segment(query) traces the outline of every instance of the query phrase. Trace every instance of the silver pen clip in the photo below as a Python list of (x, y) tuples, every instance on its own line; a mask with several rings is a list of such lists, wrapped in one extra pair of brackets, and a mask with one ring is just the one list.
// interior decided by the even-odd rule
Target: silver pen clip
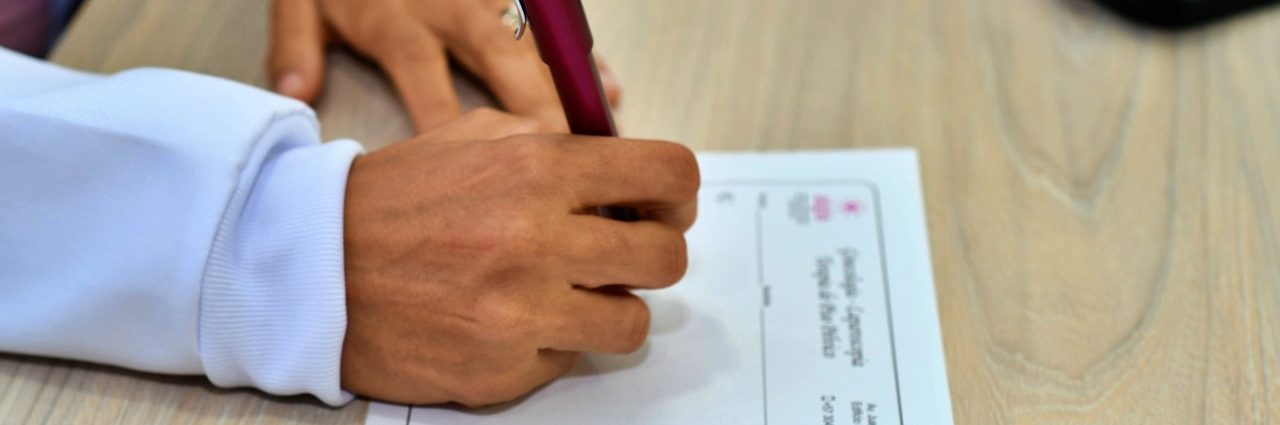
[(512, 4), (508, 9), (504, 16), (504, 20), (508, 25), (514, 29), (514, 36), (516, 40), (522, 39), (528, 25), (528, 19), (526, 13), (526, 9), (523, 0), (512, 0)]

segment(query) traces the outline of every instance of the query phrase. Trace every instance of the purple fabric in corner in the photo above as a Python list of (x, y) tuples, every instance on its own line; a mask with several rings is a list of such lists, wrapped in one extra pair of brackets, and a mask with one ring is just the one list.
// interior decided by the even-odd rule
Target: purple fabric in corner
[(47, 48), (47, 38), (49, 34), (49, 25), (52, 19), (50, 4), (47, 0), (0, 0), (0, 45), (33, 56), (42, 56)]

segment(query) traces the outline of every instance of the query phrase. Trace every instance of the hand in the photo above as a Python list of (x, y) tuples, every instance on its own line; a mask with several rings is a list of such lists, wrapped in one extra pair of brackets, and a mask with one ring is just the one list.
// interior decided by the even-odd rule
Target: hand
[[(684, 233), (695, 219), (698, 167), (690, 150), (674, 143), (565, 135), (516, 135), (540, 130), (538, 122), (482, 108), (423, 135), (358, 158), (350, 171), (345, 209), (345, 234), (348, 322), (341, 364), (342, 387), (363, 395), (399, 403), (424, 404), (455, 401), (472, 407), (515, 399), (569, 370), (582, 352), (624, 353), (637, 349), (645, 339), (650, 318), (646, 304), (628, 290), (662, 288), (679, 281), (687, 266)], [(605, 204), (639, 208), (642, 221), (625, 223), (593, 215), (594, 207)]]
[[(568, 129), (552, 81), (529, 36), (516, 42), (510, 29), (501, 19), (511, 0), (274, 0), (272, 15), (272, 39), (269, 60), (270, 77), (276, 92), (308, 102), (316, 99), (324, 80), (325, 46), (332, 40), (343, 41), (378, 64), (390, 76), (417, 129), (421, 132), (457, 117), (461, 112), (450, 74), (446, 52), (485, 82), (505, 108), (513, 113), (537, 119), (548, 128), (560, 131)], [(602, 83), (612, 105), (617, 105), (621, 90), (607, 67), (600, 64)]]

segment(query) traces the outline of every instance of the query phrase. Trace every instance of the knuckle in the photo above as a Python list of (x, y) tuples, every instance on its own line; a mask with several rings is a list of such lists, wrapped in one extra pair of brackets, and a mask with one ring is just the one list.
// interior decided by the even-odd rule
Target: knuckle
[[(526, 337), (529, 321), (525, 319), (527, 308), (520, 301), (504, 295), (492, 295), (485, 298), (475, 306), (475, 311), (477, 328), (475, 332), (478, 339), (489, 345), (502, 348), (517, 345)], [(500, 294), (506, 291), (499, 291)]]
[(521, 322), (520, 318), (523, 314), (524, 307), (520, 301), (507, 294), (509, 292), (499, 290), (483, 298), (478, 311), (482, 314), (484, 323), (494, 328), (508, 331), (518, 326)]
[(499, 233), (498, 238), (504, 242), (499, 246), (503, 254), (514, 260), (519, 260), (542, 253), (547, 243), (545, 223), (533, 216), (526, 214), (518, 214), (502, 220), (499, 226)]
[(633, 352), (643, 346), (647, 338), (651, 319), (651, 314), (647, 305), (644, 301), (637, 297), (631, 296), (625, 315), (626, 318), (624, 327), (619, 337), (619, 351), (626, 353)]
[(677, 185), (674, 189), (678, 191), (678, 195), (685, 198), (695, 198), (701, 183), (699, 166), (694, 152), (686, 146), (671, 142), (658, 142), (657, 154), (666, 170)]
[(522, 159), (528, 162), (544, 162), (550, 159), (553, 153), (553, 147), (551, 143), (543, 139), (532, 137), (512, 137), (514, 146), (510, 149), (517, 154)]
[(503, 160), (512, 172), (512, 176), (536, 191), (553, 187), (555, 182), (553, 173), (557, 155), (555, 147), (552, 143), (536, 138), (515, 136), (508, 137), (502, 147), (502, 154)]
[(480, 218), (479, 224), (472, 226), (465, 237), (466, 241), (459, 244), (458, 248), (469, 252), (475, 263), (474, 271), (485, 272), (474, 277), (488, 279), (511, 279), (513, 273), (524, 272), (519, 266), (528, 265), (528, 261), (541, 255), (546, 241), (544, 224), (537, 221), (535, 217), (523, 212), (515, 211), (496, 214)]
[(695, 197), (700, 187), (701, 180), (700, 175), (700, 170), (695, 156), (692, 150), (682, 145), (673, 144), (671, 162), (673, 175), (676, 176), (678, 181), (682, 183), (681, 189), (684, 189), (684, 195), (691, 198)]
[(673, 285), (683, 279), (687, 271), (688, 267), (687, 242), (682, 235), (678, 235), (673, 238), (668, 247), (663, 252), (664, 256), (661, 268), (660, 284), (667, 286)]

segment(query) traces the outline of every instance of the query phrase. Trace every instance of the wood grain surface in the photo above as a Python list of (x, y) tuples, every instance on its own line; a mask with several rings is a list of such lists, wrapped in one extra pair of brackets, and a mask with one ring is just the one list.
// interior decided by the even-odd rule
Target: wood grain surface
[[(625, 135), (676, 140), (702, 150), (737, 150), (914, 146), (921, 152), (936, 282), (956, 422), (962, 424), (1051, 423), (1280, 424), (1280, 10), (1266, 10), (1192, 32), (1172, 34), (1133, 28), (1084, 1), (1052, 0), (586, 0), (600, 54), (610, 62), (626, 90), (618, 121)], [(0, 423), (360, 423), (365, 403), (330, 410), (305, 397), (281, 399), (246, 390), (216, 390), (199, 378), (169, 378), (66, 362), (0, 356)], [(55, 62), (104, 73), (139, 66), (167, 66), (213, 74), (263, 86), (267, 0), (91, 0), (55, 53)], [(410, 126), (388, 83), (368, 64), (342, 51), (332, 53), (327, 93), (317, 105), (327, 138), (354, 137), (374, 148), (410, 136)], [(487, 96), (464, 78), (458, 83), (467, 106), (486, 104)]]

